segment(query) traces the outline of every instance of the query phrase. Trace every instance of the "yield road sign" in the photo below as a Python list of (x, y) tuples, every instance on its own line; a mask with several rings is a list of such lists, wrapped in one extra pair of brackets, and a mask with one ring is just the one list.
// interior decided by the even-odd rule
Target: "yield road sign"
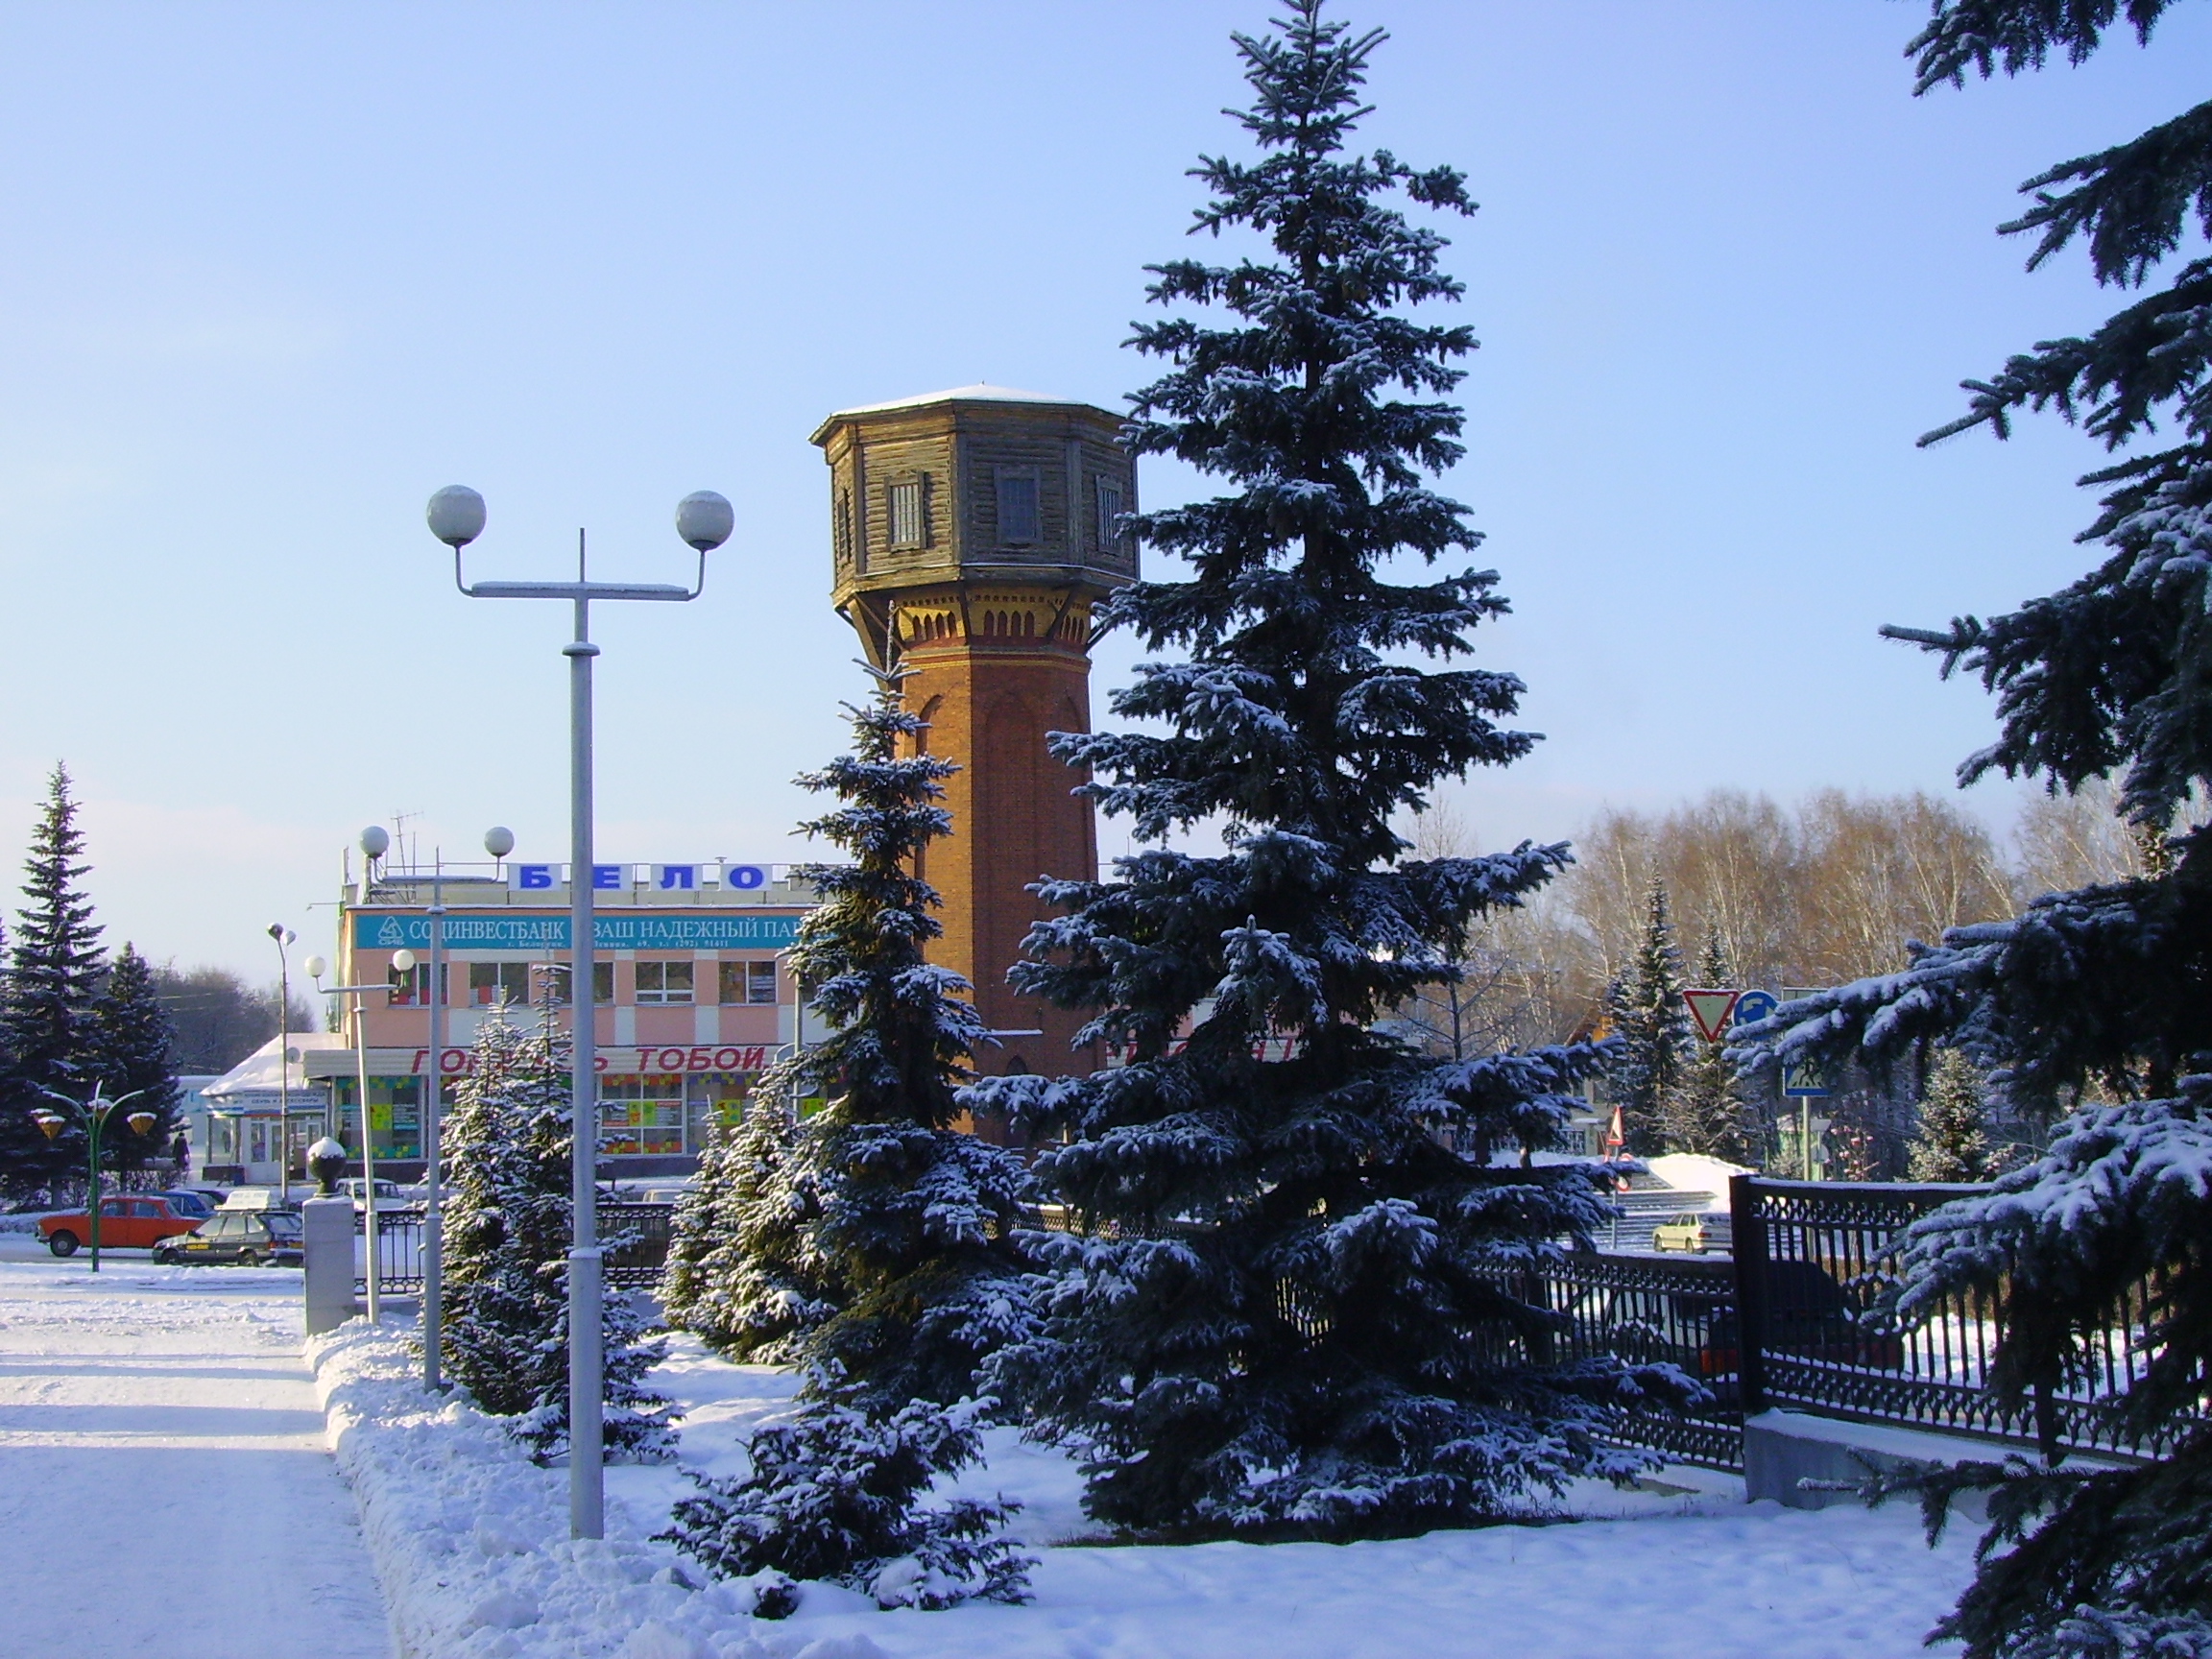
[(1727, 989), (1686, 989), (1681, 994), (1700, 1033), (1708, 1043), (1719, 1042), (1730, 1022), (1730, 1018), (1741, 995), (1738, 991)]

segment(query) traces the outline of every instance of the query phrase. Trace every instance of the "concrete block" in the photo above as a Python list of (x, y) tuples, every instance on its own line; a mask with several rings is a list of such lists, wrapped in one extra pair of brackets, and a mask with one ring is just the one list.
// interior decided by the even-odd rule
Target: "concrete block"
[[(1997, 1462), (2023, 1449), (1979, 1439), (1839, 1420), (1777, 1409), (1754, 1415), (1744, 1421), (1745, 1493), (1750, 1501), (1771, 1498), (1789, 1508), (1811, 1509), (1863, 1502), (1854, 1491), (1806, 1490), (1802, 1481), (1857, 1483), (1866, 1479), (1870, 1469), (1886, 1473), (1971, 1461)], [(1954, 1507), (1960, 1516), (1978, 1522), (1985, 1519), (1985, 1505), (1979, 1494), (1961, 1495)]]
[(331, 1331), (361, 1311), (354, 1299), (355, 1211), (349, 1197), (310, 1198), (301, 1205), (304, 1264), (305, 1330), (310, 1335)]

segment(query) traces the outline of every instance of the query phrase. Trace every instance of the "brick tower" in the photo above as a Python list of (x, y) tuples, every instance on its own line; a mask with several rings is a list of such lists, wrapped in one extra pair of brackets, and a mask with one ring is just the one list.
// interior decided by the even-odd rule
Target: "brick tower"
[(944, 934), (931, 957), (970, 979), (985, 1022), (999, 1032), (1042, 1031), (1041, 1037), (1006, 1036), (975, 1058), (983, 1072), (1088, 1070), (1068, 1046), (1080, 1019), (1010, 990), (1004, 977), (1042, 905), (1024, 888), (1043, 875), (1086, 877), (1097, 867), (1093, 807), (1069, 792), (1081, 780), (1046, 751), (1046, 732), (1089, 730), (1090, 615), (1094, 601), (1137, 575), (1135, 545), (1114, 523), (1136, 506), (1133, 463), (1115, 442), (1120, 420), (1090, 405), (981, 385), (838, 412), (812, 433), (830, 469), (834, 601), (877, 666), (904, 665), (907, 707), (930, 722), (924, 743), (962, 765), (946, 786), (953, 832), (928, 849), (924, 876), (942, 893)]

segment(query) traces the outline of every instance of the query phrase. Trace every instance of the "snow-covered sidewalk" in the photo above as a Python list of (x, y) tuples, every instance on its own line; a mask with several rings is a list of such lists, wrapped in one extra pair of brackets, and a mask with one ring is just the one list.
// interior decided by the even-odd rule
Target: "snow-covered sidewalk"
[(242, 1654), (310, 1652), (331, 1659), (388, 1659), (387, 1619), (349, 1494), (328, 1453), (324, 1419), (301, 1353), (298, 1271), (155, 1267), (140, 1257), (109, 1257), (95, 1279), (83, 1257), (60, 1263), (22, 1238), (0, 1239), (0, 1559), (7, 1561), (7, 1592), (0, 1596), (0, 1655), (82, 1655), (88, 1659), (235, 1659)]

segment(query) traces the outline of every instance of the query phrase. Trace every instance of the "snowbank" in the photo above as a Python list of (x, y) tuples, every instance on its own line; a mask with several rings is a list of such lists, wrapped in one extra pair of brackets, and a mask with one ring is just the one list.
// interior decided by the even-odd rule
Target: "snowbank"
[(1684, 1191), (1705, 1193), (1713, 1199), (1715, 1207), (1726, 1209), (1730, 1178), (1735, 1175), (1756, 1173), (1746, 1166), (1738, 1166), (1719, 1159), (1698, 1154), (1674, 1153), (1653, 1156), (1643, 1161), (1650, 1174), (1670, 1188)]
[[(1032, 1604), (882, 1612), (854, 1593), (807, 1584), (797, 1615), (781, 1623), (751, 1619), (749, 1586), (707, 1583), (699, 1566), (648, 1540), (685, 1485), (668, 1465), (610, 1469), (607, 1542), (576, 1544), (565, 1538), (565, 1476), (533, 1467), (497, 1425), (459, 1401), (426, 1402), (401, 1341), (354, 1324), (310, 1346), (341, 1466), (353, 1484), (405, 1659), (1580, 1659), (1626, 1643), (1647, 1659), (1908, 1659), (1969, 1575), (1973, 1527), (1955, 1527), (1937, 1551), (1924, 1549), (1912, 1506), (1808, 1512), (1744, 1503), (1738, 1479), (1673, 1469), (1640, 1492), (1578, 1488), (1560, 1508), (1582, 1524), (1502, 1527), (1357, 1545), (1104, 1547), (1078, 1509), (1079, 1478), (1064, 1456), (999, 1431), (987, 1437), (988, 1468), (967, 1472), (961, 1487), (1027, 1501), (1015, 1530), (1041, 1548)], [(680, 1334), (654, 1382), (682, 1405), (684, 1463), (723, 1474), (742, 1465), (741, 1436), (790, 1410), (791, 1378), (764, 1368), (730, 1365)]]
[[(356, 1493), (364, 1533), (386, 1593), (401, 1659), (880, 1659), (880, 1650), (863, 1638), (783, 1628), (749, 1618), (753, 1593), (743, 1581), (693, 1589), (705, 1574), (667, 1547), (645, 1540), (667, 1517), (641, 1518), (611, 1500), (604, 1541), (571, 1541), (566, 1535), (565, 1474), (534, 1466), (501, 1426), (460, 1399), (431, 1400), (420, 1389), (416, 1357), (399, 1337), (355, 1321), (306, 1346), (339, 1467)], [(847, 1593), (809, 1585), (807, 1600), (826, 1606)]]

